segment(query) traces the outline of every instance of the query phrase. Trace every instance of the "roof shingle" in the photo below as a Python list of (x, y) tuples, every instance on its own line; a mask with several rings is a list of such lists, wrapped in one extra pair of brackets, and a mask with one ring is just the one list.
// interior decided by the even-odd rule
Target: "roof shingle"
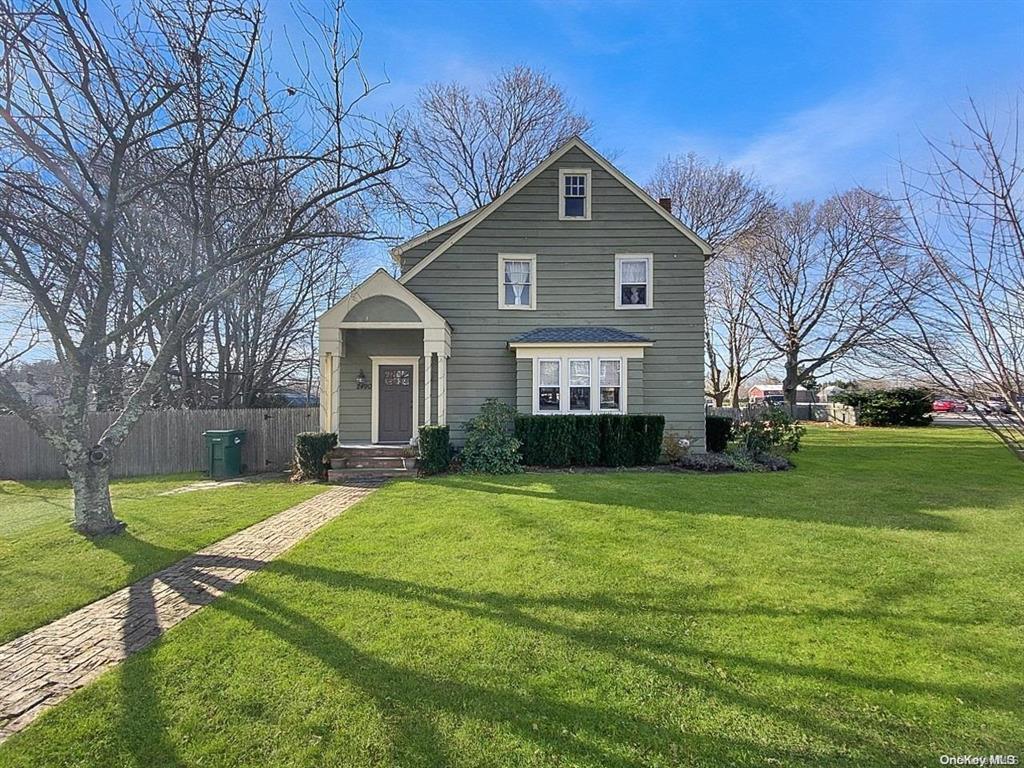
[(545, 343), (558, 344), (589, 343), (618, 344), (629, 344), (650, 343), (650, 339), (618, 329), (609, 327), (585, 326), (571, 326), (569, 327), (543, 327), (534, 329), (509, 340), (510, 344), (530, 343), (535, 344)]

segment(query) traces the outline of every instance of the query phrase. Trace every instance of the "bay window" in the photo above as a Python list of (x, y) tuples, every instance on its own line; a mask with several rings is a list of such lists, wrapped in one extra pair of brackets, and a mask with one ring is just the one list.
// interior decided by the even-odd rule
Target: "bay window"
[(554, 413), (585, 414), (626, 412), (624, 358), (582, 357), (578, 353), (557, 357), (534, 358), (534, 414)]

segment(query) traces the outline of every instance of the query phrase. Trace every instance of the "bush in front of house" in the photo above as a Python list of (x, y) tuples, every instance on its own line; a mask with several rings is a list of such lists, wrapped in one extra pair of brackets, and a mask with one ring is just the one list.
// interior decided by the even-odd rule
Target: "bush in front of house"
[(767, 472), (788, 470), (794, 466), (785, 456), (762, 456), (759, 460), (755, 461), (745, 454), (739, 453), (717, 453), (709, 452), (702, 454), (686, 454), (673, 464), (676, 468), (693, 471), (713, 473), (718, 472)]
[(736, 425), (734, 429), (734, 451), (742, 454), (756, 462), (760, 462), (767, 457), (779, 456), (798, 451), (801, 438), (805, 432), (805, 428), (797, 423), (785, 410), (772, 408), (755, 415), (749, 420)]
[(657, 462), (661, 452), (664, 429), (664, 417), (659, 415), (522, 415), (515, 418), (515, 434), (522, 444), (522, 457), (525, 465), (550, 467), (589, 466), (601, 466), (612, 467), (650, 465)]
[(327, 467), (327, 454), (337, 445), (337, 434), (332, 432), (304, 432), (296, 435), (294, 457), (295, 469), (294, 480), (321, 480), (326, 477)]
[(520, 441), (513, 435), (513, 421), (517, 412), (513, 407), (502, 401), (492, 398), (485, 401), (478, 415), (469, 420), (466, 429), (466, 439), (460, 457), (462, 471), (473, 473), (510, 474), (521, 471)]
[(563, 415), (541, 416), (526, 416), (520, 415), (515, 418), (515, 434), (522, 444), (521, 451), (524, 465), (533, 466), (558, 467), (580, 466), (597, 466), (600, 462), (600, 425), (597, 416), (573, 416)]
[(691, 442), (688, 438), (682, 437), (679, 433), (673, 432), (667, 432), (663, 438), (661, 455), (670, 463), (674, 463), (678, 461), (689, 453)]
[(708, 452), (721, 453), (725, 451), (733, 435), (734, 423), (733, 419), (728, 416), (707, 415), (705, 419), (706, 448)]
[(451, 448), (449, 427), (445, 425), (425, 425), (419, 429), (419, 451), (418, 468), (422, 474), (429, 475), (441, 473), (448, 470), (451, 462)]
[(858, 425), (871, 426), (926, 426), (931, 424), (932, 393), (927, 389), (915, 387), (843, 392), (834, 399), (856, 409)]

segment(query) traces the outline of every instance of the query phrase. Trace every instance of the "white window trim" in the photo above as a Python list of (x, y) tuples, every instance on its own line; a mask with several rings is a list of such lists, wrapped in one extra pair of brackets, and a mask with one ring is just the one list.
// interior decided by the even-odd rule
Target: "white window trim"
[[(499, 309), (532, 311), (536, 309), (537, 291), (537, 260), (535, 254), (498, 253), (498, 288), (497, 292)], [(530, 301), (529, 305), (506, 304), (504, 298), (504, 266), (506, 261), (529, 261), (531, 266)]]
[[(563, 413), (566, 404), (563, 396), (565, 388), (566, 376), (566, 369), (565, 358), (555, 357), (534, 358), (532, 379), (533, 389), (533, 413), (545, 415)], [(559, 362), (559, 411), (540, 410), (539, 391), (541, 387), (539, 374), (540, 364), (543, 362), (551, 362), (554, 361)]]
[(411, 365), (413, 377), (412, 387), (413, 393), (412, 438), (416, 438), (421, 425), (419, 421), (419, 364), (420, 358), (415, 356), (371, 356), (371, 443), (375, 444), (379, 442), (379, 369), (381, 365)]
[[(591, 168), (559, 168), (558, 203), (559, 221), (587, 221), (591, 220), (592, 201), (593, 193)], [(586, 193), (584, 199), (584, 217), (565, 216), (565, 176), (586, 176)]]
[[(654, 308), (654, 296), (653, 253), (624, 253), (615, 255), (615, 283), (614, 306), (616, 310), (645, 310)], [(621, 265), (623, 261), (638, 261), (643, 260), (647, 262), (646, 305), (630, 305), (621, 303)]]
[[(597, 379), (596, 383), (592, 381), (592, 399), (596, 392), (597, 398), (597, 402), (591, 404), (594, 413), (617, 414), (622, 414), (626, 413), (626, 388), (625, 384), (628, 373), (627, 363), (624, 359), (616, 357), (601, 357), (597, 359)], [(606, 362), (616, 361), (620, 363), (619, 374), (620, 380), (618, 386), (620, 390), (619, 400), (620, 406), (618, 409), (602, 409), (600, 405), (600, 391), (602, 387), (600, 380), (601, 373), (600, 368), (601, 362)]]
[[(627, 389), (628, 371), (628, 359), (626, 355), (610, 355), (606, 354), (588, 355), (567, 351), (563, 354), (537, 356), (532, 358), (532, 411), (534, 415), (595, 415), (600, 414), (623, 415), (628, 413), (628, 393)], [(569, 395), (569, 360), (589, 359), (591, 366), (591, 388), (590, 411), (570, 410)], [(539, 410), (539, 363), (554, 360), (560, 361), (559, 376), (559, 411)], [(614, 360), (620, 362), (620, 408), (616, 410), (600, 409), (600, 362)]]
[[(593, 413), (594, 401), (593, 402), (594, 390), (594, 358), (575, 356), (567, 358), (567, 380), (565, 392), (568, 399), (566, 405), (567, 410), (571, 413), (576, 414), (582, 414)], [(571, 391), (574, 385), (572, 383), (572, 362), (584, 361), (588, 362), (589, 398), (589, 407), (587, 410), (579, 409), (573, 409), (571, 402)]]

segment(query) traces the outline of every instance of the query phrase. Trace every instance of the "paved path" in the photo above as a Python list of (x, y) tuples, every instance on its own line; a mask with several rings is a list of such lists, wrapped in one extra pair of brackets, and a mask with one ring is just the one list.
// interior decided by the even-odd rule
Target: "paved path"
[(164, 632), (209, 603), (372, 492), (382, 481), (367, 480), (358, 485), (344, 485), (330, 490), (230, 536), (134, 584), (10, 642), (0, 647), (0, 742), (28, 725), (39, 715), (129, 656), (150, 644)]

